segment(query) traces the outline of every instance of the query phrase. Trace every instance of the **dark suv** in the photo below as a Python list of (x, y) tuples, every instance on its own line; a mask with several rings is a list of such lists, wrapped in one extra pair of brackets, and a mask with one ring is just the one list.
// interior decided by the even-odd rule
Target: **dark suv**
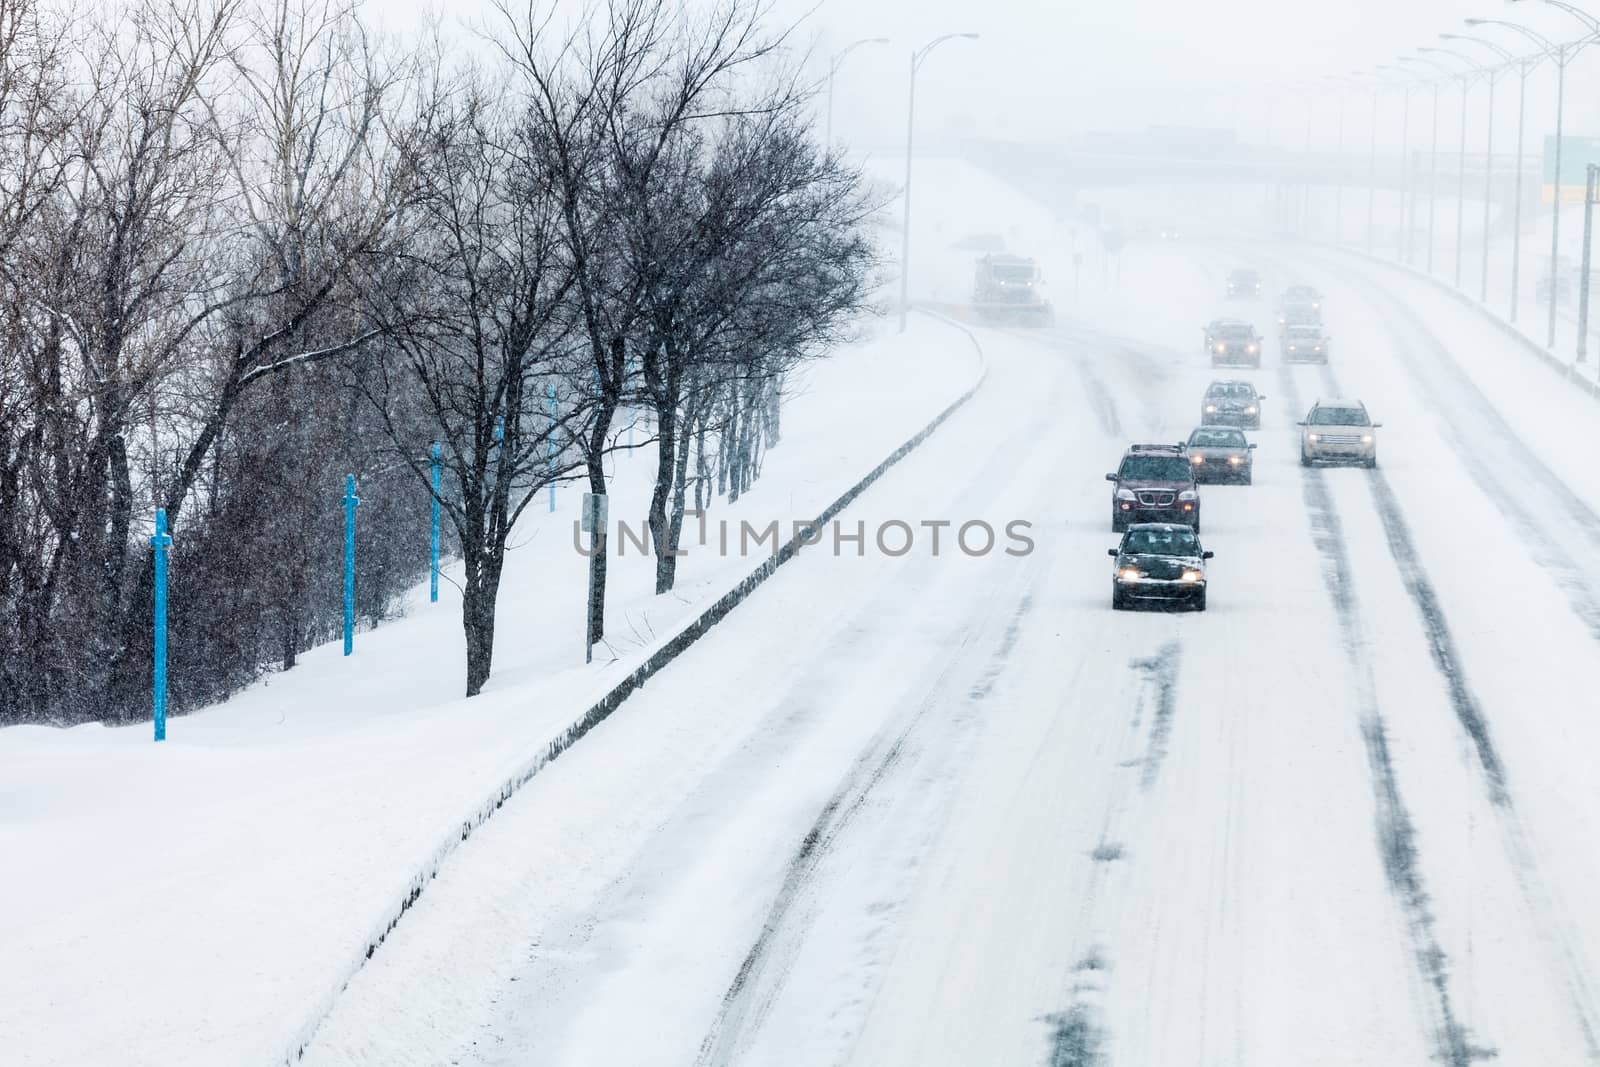
[(1106, 479), (1115, 485), (1112, 501), (1112, 530), (1122, 533), (1130, 524), (1156, 522), (1178, 523), (1190, 526), (1198, 533), (1200, 526), (1200, 500), (1186, 444), (1173, 445), (1153, 444), (1135, 444), (1126, 451), (1116, 472), (1107, 474)]

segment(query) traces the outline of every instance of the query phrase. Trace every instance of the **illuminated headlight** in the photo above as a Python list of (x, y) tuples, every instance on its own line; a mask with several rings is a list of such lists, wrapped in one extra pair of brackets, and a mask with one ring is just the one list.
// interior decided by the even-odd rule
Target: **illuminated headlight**
[(1208, 405), (1204, 408), (1206, 413), (1215, 413), (1216, 409), (1215, 405)]
[(1363, 444), (1369, 444), (1373, 443), (1374, 439), (1372, 435), (1364, 435), (1361, 439)]
[(1182, 572), (1181, 580), (1186, 583), (1197, 583), (1203, 580), (1203, 576), (1202, 572), (1195, 570), (1186, 570)]
[(1236, 466), (1241, 465), (1243, 461), (1241, 457), (1235, 456), (1230, 456), (1229, 461), (1230, 465)]
[(1246, 414), (1253, 415), (1257, 414), (1258, 409), (1254, 406), (1250, 406), (1246, 408)]
[(1198, 494), (1193, 490), (1184, 490), (1178, 494), (1178, 501), (1194, 501), (1198, 499)]
[(1137, 568), (1122, 568), (1117, 574), (1118, 580), (1127, 581), (1137, 581), (1144, 576)]
[(1247, 352), (1251, 354), (1256, 353), (1257, 349), (1257, 345), (1253, 344), (1247, 345)]
[(1226, 345), (1221, 343), (1220, 343), (1215, 346), (1215, 351), (1219, 353), (1224, 353), (1226, 350)]
[(1321, 353), (1323, 349), (1321, 345), (1314, 346), (1314, 353)]
[(1202, 465), (1205, 461), (1204, 457), (1200, 455), (1195, 455), (1191, 457), (1191, 463), (1195, 465)]
[(1295, 345), (1291, 344), (1288, 349), (1291, 353), (1297, 351), (1297, 347)]
[(1317, 442), (1319, 439), (1319, 435), (1315, 433), (1311, 433), (1307, 435), (1307, 439), (1311, 442)]

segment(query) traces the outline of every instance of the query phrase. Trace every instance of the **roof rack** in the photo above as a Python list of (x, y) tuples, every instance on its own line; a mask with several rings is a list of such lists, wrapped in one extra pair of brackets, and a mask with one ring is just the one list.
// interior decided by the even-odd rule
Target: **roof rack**
[(1135, 443), (1129, 446), (1128, 452), (1149, 452), (1172, 451), (1181, 452), (1187, 450), (1187, 442), (1179, 442), (1175, 443)]

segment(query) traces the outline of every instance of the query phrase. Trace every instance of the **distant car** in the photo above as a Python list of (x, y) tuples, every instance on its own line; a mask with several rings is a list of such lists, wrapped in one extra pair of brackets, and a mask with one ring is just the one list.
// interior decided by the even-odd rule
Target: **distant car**
[(1170, 606), (1187, 605), (1196, 611), (1206, 611), (1207, 585), (1205, 561), (1213, 558), (1214, 553), (1203, 549), (1196, 531), (1183, 524), (1143, 523), (1131, 526), (1124, 535), (1119, 546), (1107, 552), (1115, 561), (1112, 592), (1112, 610), (1123, 610), (1142, 602)]
[(1256, 445), (1247, 441), (1243, 431), (1237, 428), (1220, 426), (1202, 426), (1192, 431), (1187, 443), (1187, 450), (1196, 483), (1234, 482), (1249, 485), (1253, 483), (1253, 451)]
[(1159, 236), (1161, 240), (1168, 241), (1176, 241), (1180, 236), (1180, 231), (1178, 227), (1174, 225), (1163, 225), (1159, 231)]
[(1226, 294), (1229, 298), (1256, 297), (1262, 293), (1262, 282), (1259, 272), (1253, 269), (1239, 268), (1231, 272), (1226, 283)]
[(1323, 298), (1319, 291), (1310, 285), (1292, 285), (1285, 289), (1280, 301), (1280, 306), (1292, 304), (1301, 304), (1308, 305), (1314, 310), (1320, 313), (1322, 309)]
[(1291, 363), (1315, 363), (1326, 364), (1329, 358), (1330, 338), (1324, 335), (1321, 326), (1316, 324), (1295, 324), (1284, 327), (1280, 332), (1280, 354), (1283, 361)]
[(1353, 399), (1319, 399), (1299, 424), (1302, 429), (1301, 462), (1304, 467), (1320, 461), (1354, 461), (1371, 469), (1377, 466), (1377, 429), (1383, 424), (1373, 422), (1361, 401)]
[(1261, 424), (1261, 406), (1266, 397), (1258, 393), (1251, 382), (1240, 379), (1212, 381), (1208, 386), (1201, 405), (1201, 425), (1226, 425), (1259, 430)]
[(1222, 319), (1213, 321), (1205, 330), (1205, 346), (1213, 367), (1228, 365), (1243, 365), (1257, 368), (1261, 366), (1262, 340), (1251, 324), (1240, 320)]
[(1112, 530), (1119, 533), (1136, 522), (1175, 522), (1190, 525), (1198, 532), (1200, 525), (1200, 500), (1185, 443), (1172, 445), (1134, 444), (1126, 451), (1116, 472), (1107, 474), (1106, 479), (1115, 484), (1112, 501)]
[(1320, 325), (1322, 321), (1321, 313), (1316, 306), (1308, 302), (1291, 302), (1280, 305), (1277, 322), (1281, 325)]

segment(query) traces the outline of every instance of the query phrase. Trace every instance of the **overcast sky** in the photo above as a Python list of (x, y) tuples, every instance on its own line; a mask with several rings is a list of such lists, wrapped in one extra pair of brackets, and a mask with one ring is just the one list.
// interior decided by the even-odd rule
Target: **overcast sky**
[[(1275, 137), (1302, 137), (1306, 104), (1296, 88), (1366, 68), (1439, 42), (1439, 32), (1468, 32), (1461, 20), (1470, 15), (1517, 20), (1559, 40), (1578, 36), (1578, 22), (1538, 0), (907, 0), (774, 0), (776, 21), (797, 24), (796, 46), (813, 50), (812, 66), (819, 79), (827, 70), (827, 55), (856, 38), (886, 36), (892, 43), (856, 50), (836, 81), (836, 134), (854, 142), (888, 147), (904, 138), (907, 57), (912, 49), (942, 33), (977, 32), (979, 41), (949, 41), (930, 57), (919, 76), (918, 131), (930, 139), (970, 131), (1032, 139), (1052, 139), (1091, 129), (1142, 127), (1151, 123), (1238, 127), (1249, 140), (1264, 137), (1270, 113)], [(1568, 133), (1599, 134), (1600, 47), (1569, 74)], [(1543, 134), (1553, 110), (1553, 75), (1546, 69), (1529, 81), (1529, 132)], [(368, 0), (369, 8), (397, 31), (417, 24), (419, 7), (404, 0)], [(1497, 116), (1508, 125), (1515, 121), (1515, 81), (1507, 79), (1497, 99)], [(488, 11), (487, 0), (457, 0), (446, 8), (449, 21)], [(1363, 136), (1369, 105), (1352, 100), (1351, 136)], [(1381, 124), (1384, 139), (1397, 138), (1398, 117)], [(1332, 91), (1316, 105), (1331, 123)], [(1444, 125), (1451, 140), (1459, 126), (1459, 110)], [(1516, 35), (1491, 31), (1494, 40), (1516, 46)], [(1472, 108), (1470, 126), (1481, 127), (1481, 102)]]

